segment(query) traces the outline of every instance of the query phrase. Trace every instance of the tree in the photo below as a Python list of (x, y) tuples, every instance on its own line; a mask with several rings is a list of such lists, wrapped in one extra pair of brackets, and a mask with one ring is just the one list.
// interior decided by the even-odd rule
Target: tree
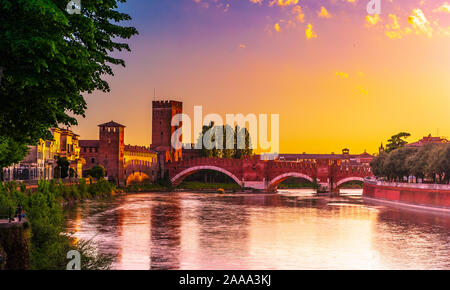
[(445, 172), (445, 168), (442, 165), (443, 160), (444, 162), (444, 157), (445, 145), (439, 144), (435, 144), (435, 146), (430, 146), (428, 156), (429, 156), (426, 168), (426, 174), (433, 179), (434, 183), (438, 182), (437, 181), (436, 177), (439, 177), (439, 182), (442, 182), (442, 176), (443, 178)]
[(402, 147), (408, 143), (405, 139), (411, 136), (411, 134), (410, 133), (402, 132), (400, 133), (395, 135), (390, 138), (386, 146), (386, 152), (388, 153)]
[(12, 164), (18, 163), (24, 159), (28, 152), (28, 147), (23, 144), (15, 142), (13, 139), (5, 137), (0, 139), (0, 181), (3, 181), (3, 168), (10, 166)]
[(64, 179), (68, 177), (69, 176), (69, 172), (70, 162), (64, 157), (57, 156), (57, 165), (55, 168), (55, 177), (58, 178)]
[[(107, 93), (110, 89), (108, 83), (102, 78), (106, 75), (114, 75), (111, 65), (125, 65), (124, 61), (109, 55), (114, 51), (130, 50), (127, 44), (119, 41), (119, 39), (128, 39), (137, 33), (136, 28), (119, 26), (118, 22), (131, 20), (129, 15), (117, 11), (118, 4), (127, 0), (82, 0), (81, 14), (71, 14), (66, 11), (68, 0), (0, 0), (0, 66), (3, 70), (0, 86), (0, 96), (2, 103), (0, 110), (0, 143), (6, 143), (8, 138), (18, 144), (35, 144), (41, 139), (50, 139), (51, 135), (48, 129), (62, 124), (72, 126), (77, 124), (76, 117), (85, 115), (86, 103), (82, 93), (91, 93), (97, 89)], [(7, 164), (13, 163), (12, 158)]]
[(385, 160), (383, 165), (385, 172), (386, 176), (391, 180), (396, 179), (401, 181), (402, 177), (409, 176), (409, 169), (406, 161), (414, 154), (416, 153), (416, 148), (400, 148), (391, 152)]
[(88, 171), (88, 175), (89, 175), (95, 179), (98, 180), (105, 177), (106, 173), (105, 167), (98, 165), (93, 167)]
[(387, 159), (388, 155), (387, 153), (383, 152), (381, 152), (380, 155), (373, 159), (370, 165), (371, 165), (372, 170), (374, 175), (378, 177), (386, 177), (386, 171), (384, 166), (385, 164), (385, 160)]
[(444, 145), (440, 153), (439, 160), (439, 168), (440, 172), (444, 173), (444, 180), (447, 184), (448, 183), (450, 182), (450, 143)]
[[(253, 154), (251, 138), (249, 131), (245, 128), (241, 128), (237, 126), (235, 128), (235, 154), (234, 158), (239, 159), (241, 159), (246, 156), (252, 156)], [(239, 148), (239, 144), (243, 141), (244, 148)], [(239, 138), (244, 138), (244, 140), (239, 141), (238, 137)]]
[(419, 178), (423, 178), (429, 173), (430, 169), (430, 161), (432, 158), (431, 153), (433, 148), (438, 145), (434, 144), (427, 144), (418, 149), (416, 153), (412, 155), (406, 160), (408, 169), (410, 174)]
[(69, 168), (69, 177), (72, 178), (77, 177), (77, 173), (75, 169), (73, 168)]
[[(214, 126), (214, 122), (212, 122), (207, 126), (203, 126), (202, 132), (198, 138), (197, 143), (202, 142), (201, 156), (209, 158), (231, 158), (240, 159), (246, 156), (250, 156), (254, 153), (251, 147), (251, 139), (247, 128), (241, 128), (237, 126), (233, 129), (230, 125), (220, 126)], [(205, 141), (209, 141), (210, 145), (205, 144)]]

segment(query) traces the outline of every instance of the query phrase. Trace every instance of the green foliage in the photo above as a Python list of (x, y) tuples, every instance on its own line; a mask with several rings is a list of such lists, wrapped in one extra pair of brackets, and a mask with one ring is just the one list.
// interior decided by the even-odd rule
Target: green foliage
[(309, 189), (313, 188), (317, 189), (313, 183), (299, 178), (290, 178), (286, 180), (278, 185), (278, 188), (281, 189)]
[[(202, 132), (198, 138), (197, 144), (203, 144), (201, 151), (202, 157), (213, 158), (228, 158), (241, 159), (247, 156), (253, 155), (253, 151), (251, 148), (251, 138), (247, 129), (236, 126), (234, 129), (228, 125), (220, 126), (214, 126), (214, 122), (212, 122), (207, 126), (203, 126)], [(212, 145), (208, 147), (207, 143)]]
[(431, 179), (435, 182), (439, 182), (448, 183), (450, 180), (450, 143), (445, 144), (427, 144), (418, 149), (414, 148), (403, 147), (390, 152), (391, 153), (382, 153), (372, 161), (371, 165), (374, 175), (380, 178), (384, 178), (388, 180), (393, 180), (402, 181), (403, 177), (414, 176), (422, 179), (426, 178)]
[(402, 132), (400, 133), (395, 135), (390, 138), (386, 146), (386, 152), (388, 153), (392, 152), (392, 151), (402, 147), (408, 143), (405, 139), (411, 136), (411, 134), (410, 133)]
[(137, 33), (136, 28), (120, 26), (120, 22), (131, 20), (130, 16), (117, 10), (119, 4), (126, 0), (82, 0), (81, 14), (70, 14), (65, 10), (69, 0), (0, 0), (0, 67), (3, 72), (0, 85), (0, 97), (2, 101), (0, 108), (0, 143), (13, 142), (19, 145), (10, 148), (17, 148), (18, 153), (22, 152), (23, 144), (34, 144), (41, 139), (50, 139), (51, 135), (48, 128), (62, 124), (68, 126), (77, 125), (76, 117), (85, 115), (86, 103), (82, 93), (91, 93), (96, 90), (107, 92), (111, 89), (105, 79), (109, 75), (114, 75), (112, 65), (126, 66), (122, 59), (115, 58), (112, 53), (116, 51), (130, 50), (128, 44), (121, 42), (120, 39), (128, 39)]
[(391, 152), (387, 158), (384, 163), (384, 167), (388, 174), (388, 176), (392, 179), (396, 178), (400, 180), (404, 177), (409, 175), (409, 169), (407, 160), (409, 160), (416, 153), (416, 149), (412, 148), (400, 148)]
[(166, 191), (170, 188), (159, 184), (152, 184), (146, 183), (140, 184), (136, 183), (134, 184), (129, 185), (125, 188), (125, 192), (129, 193), (148, 192), (152, 192), (156, 191), (160, 192), (162, 191)]
[(104, 167), (100, 165), (98, 165), (93, 167), (89, 170), (88, 170), (87, 174), (97, 180), (98, 180), (105, 177), (106, 173), (106, 171)]
[[(72, 237), (63, 233), (65, 232), (65, 221), (60, 199), (66, 195), (70, 198), (76, 198), (80, 195), (80, 191), (86, 192), (88, 186), (84, 183), (80, 182), (79, 186), (63, 186), (54, 182), (41, 181), (36, 191), (32, 193), (17, 190), (17, 184), (13, 182), (5, 184), (0, 184), (0, 213), (11, 208), (15, 209), (18, 205), (22, 205), (27, 218), (31, 225), (32, 235), (31, 233), (30, 255), (31, 269), (42, 270), (64, 270), (68, 262), (66, 258), (67, 252), (71, 250), (75, 250), (79, 251), (81, 255), (82, 269), (86, 270), (103, 269), (108, 269), (112, 261), (112, 257), (99, 254), (96, 252), (91, 242), (85, 241), (74, 242)], [(103, 182), (97, 186), (95, 191), (112, 189), (105, 183)]]
[(0, 132), (0, 174), (2, 174), (1, 169), (20, 162), (25, 158), (28, 152), (28, 148), (26, 145), (19, 143), (8, 137), (4, 136), (3, 137)]
[(54, 170), (55, 172), (55, 178), (59, 178), (64, 179), (68, 177), (69, 176), (69, 172), (70, 162), (64, 157), (57, 156), (57, 165)]
[(164, 178), (160, 178), (157, 180), (157, 184), (165, 188), (170, 189), (172, 188), (172, 183), (170, 178), (168, 174), (166, 174), (165, 173)]
[(385, 161), (388, 157), (389, 156), (388, 153), (384, 152), (381, 152), (380, 155), (373, 159), (370, 165), (371, 165), (372, 170), (374, 175), (377, 176), (385, 176), (385, 172), (384, 165)]
[(76, 171), (74, 170), (76, 169), (70, 168), (69, 169), (69, 177), (72, 178), (76, 177), (77, 175)]
[(88, 190), (88, 192), (91, 197), (98, 197), (107, 198), (111, 197), (113, 192), (115, 189), (114, 185), (102, 178), (96, 182), (89, 185)]

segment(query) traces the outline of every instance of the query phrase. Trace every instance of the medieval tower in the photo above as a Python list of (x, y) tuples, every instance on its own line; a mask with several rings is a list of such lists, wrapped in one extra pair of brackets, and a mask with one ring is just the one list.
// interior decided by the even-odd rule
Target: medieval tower
[(119, 184), (124, 184), (124, 153), (125, 149), (124, 140), (124, 136), (125, 126), (112, 121), (111, 122), (99, 125), (99, 153), (98, 160), (101, 165), (107, 170), (107, 176), (114, 181)]
[(152, 149), (161, 153), (164, 157), (164, 162), (176, 162), (182, 159), (182, 150), (173, 148), (172, 143), (172, 136), (176, 130), (180, 128), (182, 124), (180, 122), (179, 126), (172, 126), (172, 119), (177, 115), (182, 113), (182, 102), (174, 101), (153, 101), (152, 106)]

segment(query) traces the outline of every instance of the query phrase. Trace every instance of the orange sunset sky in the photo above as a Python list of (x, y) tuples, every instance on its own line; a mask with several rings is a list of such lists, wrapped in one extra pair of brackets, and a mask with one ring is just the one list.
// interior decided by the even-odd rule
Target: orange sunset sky
[(126, 68), (116, 68), (114, 77), (109, 79), (112, 92), (86, 95), (88, 106), (87, 114), (73, 130), (84, 139), (97, 139), (97, 124), (113, 120), (126, 125), (126, 143), (149, 146), (151, 141), (151, 104), (155, 87), (158, 99), (174, 99), (184, 102), (184, 112), (192, 116), (194, 105), (202, 105), (205, 113), (280, 114), (280, 153), (337, 153), (347, 146), (353, 153), (376, 153), (381, 142), (401, 131), (411, 132), (410, 142), (430, 134), (450, 137), (450, 3), (442, 0), (381, 0), (382, 10), (380, 16), (368, 16), (366, 9), (369, 0), (174, 0), (155, 1), (130, 0), (118, 8), (130, 14), (134, 20), (130, 22), (141, 33), (129, 41), (133, 52), (117, 54), (128, 62)]

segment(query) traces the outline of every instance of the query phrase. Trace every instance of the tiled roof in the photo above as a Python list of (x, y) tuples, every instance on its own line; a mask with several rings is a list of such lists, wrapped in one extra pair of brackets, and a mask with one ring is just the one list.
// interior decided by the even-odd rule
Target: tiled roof
[(424, 138), (416, 142), (405, 145), (407, 147), (420, 147), (426, 144), (433, 143), (446, 143), (450, 142), (446, 139), (440, 137), (436, 137), (428, 136), (429, 137), (424, 137)]
[(125, 126), (113, 121), (110, 121), (110, 122), (98, 125), (98, 127), (125, 127), (123, 128), (127, 127)]

